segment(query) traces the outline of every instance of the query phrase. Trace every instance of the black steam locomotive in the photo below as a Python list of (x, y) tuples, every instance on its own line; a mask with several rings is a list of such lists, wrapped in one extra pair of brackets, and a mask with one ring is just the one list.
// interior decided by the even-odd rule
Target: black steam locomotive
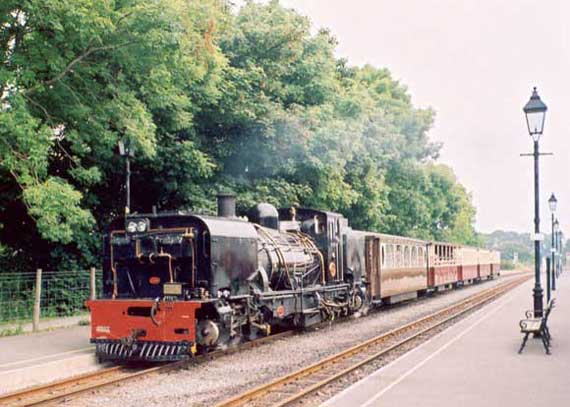
[(92, 340), (97, 346), (97, 356), (102, 359), (166, 361), (184, 358), (201, 348), (210, 348), (225, 344), (235, 338), (253, 338), (261, 334), (266, 336), (274, 326), (308, 326), (336, 316), (355, 312), (363, 306), (366, 295), (359, 268), (353, 264), (359, 257), (346, 258), (344, 248), (348, 227), (346, 219), (338, 214), (307, 209), (290, 209), (278, 211), (270, 204), (259, 204), (250, 214), (250, 221), (235, 216), (235, 196), (226, 194), (218, 197), (218, 217), (201, 216), (183, 212), (131, 215), (113, 224), (105, 242), (104, 265), (104, 298), (88, 302), (92, 320)]

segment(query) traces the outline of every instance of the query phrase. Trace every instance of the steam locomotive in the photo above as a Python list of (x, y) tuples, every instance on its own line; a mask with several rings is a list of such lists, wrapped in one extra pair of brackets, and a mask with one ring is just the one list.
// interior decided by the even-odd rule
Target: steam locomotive
[(95, 344), (98, 360), (163, 362), (188, 358), (197, 352), (225, 346), (234, 341), (250, 340), (279, 328), (306, 327), (342, 316), (366, 312), (370, 306), (409, 299), (433, 290), (443, 290), (460, 284), (496, 277), (499, 273), (500, 253), (455, 245), (354, 230), (349, 227), (347, 219), (337, 213), (301, 208), (278, 209), (267, 203), (258, 204), (249, 214), (249, 219), (236, 216), (234, 194), (219, 194), (218, 199), (218, 216), (204, 216), (181, 211), (128, 215), (114, 222), (105, 238), (103, 274), (103, 298), (86, 302), (91, 314), (91, 342)]

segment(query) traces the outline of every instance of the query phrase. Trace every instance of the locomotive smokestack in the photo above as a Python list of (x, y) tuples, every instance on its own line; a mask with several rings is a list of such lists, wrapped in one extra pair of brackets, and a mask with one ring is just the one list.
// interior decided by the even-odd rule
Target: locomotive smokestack
[(236, 216), (236, 197), (234, 193), (228, 192), (220, 192), (217, 196), (218, 216), (231, 218)]

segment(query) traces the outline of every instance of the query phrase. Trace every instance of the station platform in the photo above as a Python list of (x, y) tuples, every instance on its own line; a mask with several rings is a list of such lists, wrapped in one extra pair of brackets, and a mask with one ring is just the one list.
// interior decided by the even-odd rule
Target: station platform
[(549, 326), (552, 336), (551, 355), (546, 355), (540, 338), (530, 338), (522, 354), (517, 354), (523, 338), (519, 328), (519, 321), (524, 318), (524, 312), (532, 307), (532, 291), (534, 280), (529, 281), (432, 338), (403, 356), (349, 387), (323, 404), (328, 407), (414, 406), (463, 407), (547, 406), (552, 407), (568, 406), (570, 398), (570, 376), (568, 372), (570, 364), (570, 273), (567, 269), (557, 282), (556, 305), (549, 318)]
[(0, 337), (0, 394), (8, 393), (19, 389), (33, 386), (96, 370), (101, 367), (96, 362), (94, 354), (94, 347), (89, 344), (90, 326), (75, 326), (30, 334), (4, 337)]

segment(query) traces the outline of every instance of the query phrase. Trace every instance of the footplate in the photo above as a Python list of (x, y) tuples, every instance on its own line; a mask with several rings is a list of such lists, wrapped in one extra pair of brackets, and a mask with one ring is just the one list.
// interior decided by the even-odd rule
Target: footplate
[(178, 342), (148, 341), (130, 341), (128, 342), (119, 340), (97, 339), (93, 339), (90, 341), (96, 345), (96, 356), (102, 361), (135, 361), (158, 362), (177, 361), (191, 358), (192, 353), (192, 344), (186, 341)]

